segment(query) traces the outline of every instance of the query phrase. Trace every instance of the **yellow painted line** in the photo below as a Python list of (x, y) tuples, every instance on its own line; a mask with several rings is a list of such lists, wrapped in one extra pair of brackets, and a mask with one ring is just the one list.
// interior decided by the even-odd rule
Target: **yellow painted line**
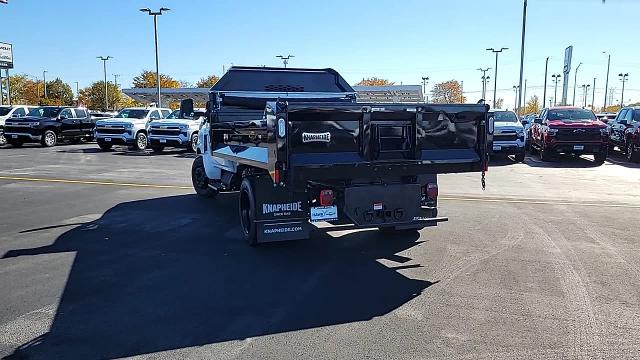
[(629, 208), (640, 208), (640, 205), (605, 203), (582, 203), (578, 202), (556, 201), (543, 201), (520, 199), (512, 199), (506, 198), (502, 199), (496, 198), (473, 198), (461, 197), (441, 196), (437, 198), (440, 200), (462, 201), (481, 202), (511, 203), (544, 205), (559, 205), (576, 206), (599, 207)]
[(0, 176), (0, 180), (26, 181), (39, 182), (64, 183), (69, 184), (98, 185), (133, 187), (149, 188), (170, 189), (192, 189), (191, 186), (166, 185), (131, 183), (126, 183), (106, 181), (83, 180), (71, 179), (42, 178), (21, 177), (13, 176)]

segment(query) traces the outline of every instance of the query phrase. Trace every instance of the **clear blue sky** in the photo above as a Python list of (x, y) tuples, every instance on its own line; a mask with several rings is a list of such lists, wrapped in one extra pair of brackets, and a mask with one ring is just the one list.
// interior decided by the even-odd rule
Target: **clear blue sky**
[[(512, 107), (514, 96), (512, 86), (518, 83), (522, 0), (395, 0), (344, 1), (260, 0), (123, 0), (97, 1), (67, 0), (9, 0), (9, 5), (0, 5), (1, 41), (14, 43), (15, 73), (24, 73), (41, 78), (43, 69), (48, 71), (48, 78), (59, 77), (72, 84), (77, 80), (82, 87), (102, 78), (102, 64), (95, 56), (110, 55), (115, 58), (108, 63), (109, 79), (115, 73), (122, 74), (118, 81), (128, 88), (133, 77), (144, 69), (154, 70), (153, 30), (152, 18), (138, 11), (142, 7), (170, 7), (171, 11), (159, 18), (160, 68), (162, 72), (193, 83), (206, 74), (221, 75), (224, 65), (280, 65), (277, 54), (293, 54), (292, 67), (334, 67), (351, 83), (370, 76), (379, 76), (402, 84), (419, 84), (421, 76), (430, 76), (430, 84), (451, 79), (464, 80), (465, 95), (472, 101), (480, 97), (481, 82), (478, 67), (494, 67), (494, 57), (484, 49), (490, 47), (509, 47), (499, 61), (498, 96), (505, 98), (505, 107)], [(551, 56), (549, 74), (561, 73), (565, 46), (574, 45), (574, 67), (582, 61), (577, 84), (591, 83), (596, 76), (596, 105), (602, 105), (606, 70), (605, 50), (613, 54), (610, 87), (618, 88), (614, 101), (619, 99), (621, 86), (617, 73), (630, 72), (625, 98), (640, 102), (640, 47), (634, 44), (639, 35), (640, 0), (608, 0), (604, 6), (600, 0), (529, 0), (525, 72), (528, 83), (527, 97), (536, 94), (542, 97), (545, 57)], [(550, 81), (548, 96), (553, 96), (553, 88)]]

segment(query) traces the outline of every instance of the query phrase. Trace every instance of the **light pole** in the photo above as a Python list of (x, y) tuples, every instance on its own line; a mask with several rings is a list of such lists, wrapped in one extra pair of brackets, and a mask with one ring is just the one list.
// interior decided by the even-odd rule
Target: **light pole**
[(525, 43), (526, 24), (527, 8), (527, 0), (524, 0), (523, 5), (523, 21), (522, 25), (521, 46), (520, 72), (519, 77), (519, 83), (518, 87), (520, 90), (518, 97), (518, 106), (516, 109), (520, 108), (522, 104), (523, 75), (524, 67)]
[[(604, 112), (607, 106), (607, 96), (609, 80), (610, 66), (611, 59), (611, 55), (609, 54), (606, 55), (608, 55), (607, 70), (606, 80), (605, 87), (605, 92), (604, 101), (603, 112)], [(606, 54), (606, 52), (602, 52)]]
[(557, 85), (560, 80), (561, 76), (560, 74), (556, 74), (551, 76), (553, 78), (552, 82), (553, 81), (555, 85), (554, 94), (554, 106), (558, 105), (557, 104)]
[(76, 86), (76, 106), (79, 106), (79, 82), (77, 81), (74, 82)]
[(573, 96), (573, 100), (572, 105), (575, 106), (576, 93), (577, 77), (578, 71), (580, 67), (582, 64), (582, 62), (580, 62), (578, 66), (576, 68), (574, 75), (574, 83)]
[(592, 86), (589, 84), (584, 84), (582, 85), (584, 98), (583, 104), (583, 108), (586, 108), (587, 102), (588, 93), (589, 89)]
[(493, 48), (488, 48), (485, 50), (495, 53), (495, 60), (494, 79), (494, 83), (493, 106), (495, 108), (496, 99), (497, 87), (497, 83), (498, 63), (498, 59), (499, 53), (503, 52), (504, 50), (508, 50), (508, 48), (503, 47), (498, 50), (497, 50)]
[(47, 92), (46, 77), (46, 73), (49, 72), (45, 70), (44, 72), (43, 70), (43, 78), (44, 94), (44, 98), (47, 98)]
[(294, 55), (282, 56), (284, 55), (279, 55), (275, 57), (278, 58), (279, 58), (283, 61), (284, 67), (285, 68), (287, 68), (288, 62), (289, 64), (289, 59), (295, 57)]
[(596, 80), (597, 78), (594, 77), (593, 80), (592, 97), (591, 109), (594, 111), (595, 111), (594, 106), (595, 98)]
[(629, 73), (620, 73), (619, 76), (622, 83), (621, 103), (621, 108), (624, 107), (624, 98), (625, 84), (628, 80)]
[(101, 56), (96, 57), (103, 62), (104, 79), (105, 95), (105, 110), (108, 110), (108, 96), (107, 77), (106, 62), (113, 57), (109, 56), (105, 56), (107, 57)]
[(423, 95), (425, 98), (425, 102), (428, 102), (428, 98), (426, 90), (426, 86), (429, 80), (429, 77), (424, 77), (423, 75), (422, 79), (423, 87)]
[(112, 74), (114, 77), (114, 84), (117, 90), (118, 86), (118, 77), (121, 75), (119, 74)]
[(482, 99), (485, 100), (486, 100), (486, 89), (487, 81), (486, 81), (489, 77), (486, 76), (486, 72), (492, 68), (485, 68), (487, 69), (480, 68), (476, 69), (482, 72), (482, 78), (481, 78), (483, 82), (482, 93)]
[(155, 12), (148, 8), (143, 8), (139, 11), (148, 13), (148, 15), (153, 16), (154, 30), (155, 55), (156, 69), (157, 94), (157, 102), (156, 106), (161, 108), (161, 88), (159, 68), (158, 44), (157, 21), (157, 16), (161, 16), (164, 11), (168, 11), (171, 9), (162, 7), (157, 11)]
[(546, 58), (545, 67), (544, 85), (543, 98), (542, 103), (542, 107), (544, 107), (546, 102), (547, 87), (548, 73), (548, 67), (549, 57)]
[(519, 91), (518, 93), (519, 88), (516, 84), (513, 88), (515, 94), (514, 103), (514, 112), (518, 113), (518, 103), (519, 95), (518, 97)]

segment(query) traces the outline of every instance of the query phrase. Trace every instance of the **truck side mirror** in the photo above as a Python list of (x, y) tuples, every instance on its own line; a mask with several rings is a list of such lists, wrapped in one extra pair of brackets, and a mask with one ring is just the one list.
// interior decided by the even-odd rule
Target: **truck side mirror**
[(494, 116), (489, 116), (487, 120), (488, 122), (488, 132), (491, 136), (494, 132)]
[(522, 125), (527, 125), (529, 122), (529, 120), (527, 119), (522, 119), (521, 122)]
[(66, 120), (67, 118), (67, 116), (65, 115), (60, 115), (59, 118), (59, 120)]
[(542, 124), (543, 122), (541, 118), (535, 118), (534, 121), (534, 123), (538, 124)]

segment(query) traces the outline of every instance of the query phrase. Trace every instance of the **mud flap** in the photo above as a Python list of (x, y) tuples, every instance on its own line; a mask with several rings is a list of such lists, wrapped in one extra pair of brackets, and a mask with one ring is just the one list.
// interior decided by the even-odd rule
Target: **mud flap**
[(311, 224), (305, 219), (303, 220), (293, 220), (278, 222), (257, 222), (257, 231), (258, 243), (282, 241), (307, 239), (310, 237), (311, 229)]

